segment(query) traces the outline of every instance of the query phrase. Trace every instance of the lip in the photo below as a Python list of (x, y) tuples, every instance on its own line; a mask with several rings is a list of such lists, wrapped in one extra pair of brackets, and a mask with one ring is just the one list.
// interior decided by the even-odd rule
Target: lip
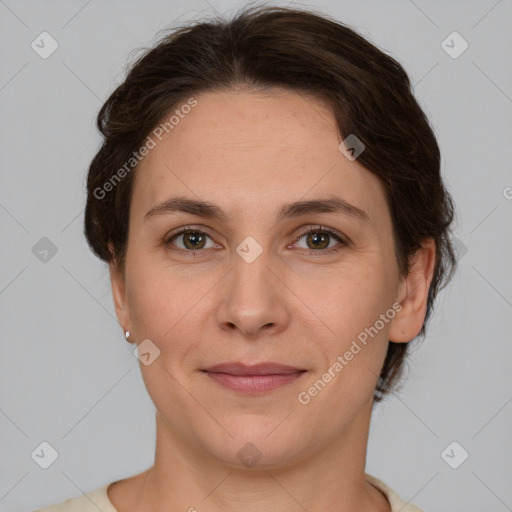
[(304, 374), (307, 370), (269, 362), (249, 366), (239, 362), (231, 362), (215, 365), (203, 370), (212, 380), (221, 385), (235, 391), (251, 395), (264, 393), (278, 388), (294, 381)]
[(251, 375), (286, 375), (306, 370), (304, 370), (294, 367), (271, 362), (265, 362), (250, 366), (240, 362), (229, 362), (225, 363), (221, 363), (210, 367), (204, 370), (210, 373), (221, 373), (240, 376)]

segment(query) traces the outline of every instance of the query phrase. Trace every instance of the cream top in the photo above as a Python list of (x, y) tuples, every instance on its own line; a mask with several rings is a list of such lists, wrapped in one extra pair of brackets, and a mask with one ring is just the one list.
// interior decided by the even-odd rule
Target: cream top
[[(68, 499), (58, 504), (52, 505), (33, 512), (118, 512), (109, 499), (107, 493), (107, 489), (111, 483), (108, 483), (101, 487), (82, 496)], [(396, 493), (380, 480), (366, 473), (366, 480), (381, 491), (387, 498), (391, 506), (391, 512), (422, 512), (419, 508), (409, 503), (404, 502)]]

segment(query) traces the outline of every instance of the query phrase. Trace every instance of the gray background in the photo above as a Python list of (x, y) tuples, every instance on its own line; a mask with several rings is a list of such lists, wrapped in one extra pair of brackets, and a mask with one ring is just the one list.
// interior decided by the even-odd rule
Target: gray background
[[(94, 120), (100, 106), (123, 77), (124, 68), (135, 54), (131, 50), (152, 45), (159, 29), (216, 12), (227, 14), (243, 3), (217, 0), (171, 1), (24, 1), (0, 0), (1, 47), (0, 90), (2, 136), (0, 206), (2, 245), (0, 268), (0, 299), (2, 334), (0, 364), (0, 510), (24, 512), (88, 492), (108, 482), (141, 472), (152, 464), (155, 438), (153, 405), (146, 392), (136, 359), (115, 318), (107, 268), (89, 252), (82, 231), (86, 168), (99, 143)], [(401, 62), (410, 75), (419, 101), (434, 125), (442, 149), (444, 178), (458, 206), (456, 229), (461, 265), (451, 285), (441, 293), (426, 339), (412, 352), (404, 389), (374, 409), (366, 471), (384, 480), (402, 496), (428, 511), (512, 511), (511, 375), (512, 287), (511, 273), (512, 161), (512, 1), (340, 1), (306, 3), (350, 25)], [(60, 46), (45, 60), (30, 46), (43, 30), (49, 32)], [(453, 440), (469, 453), (469, 458), (455, 470), (440, 455)], [(451, 57), (440, 44), (455, 30), (470, 44), (458, 58)], [(46, 470), (31, 455), (44, 440), (58, 451), (58, 459)], [(41, 262), (39, 240), (46, 236), (58, 250)], [(461, 458), (461, 447), (449, 452), (452, 464)], [(448, 40), (453, 52), (461, 48), (460, 42)]]

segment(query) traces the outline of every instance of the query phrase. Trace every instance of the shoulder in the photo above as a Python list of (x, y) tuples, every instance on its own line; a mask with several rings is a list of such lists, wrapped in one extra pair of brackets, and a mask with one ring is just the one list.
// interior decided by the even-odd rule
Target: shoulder
[(385, 495), (389, 502), (391, 506), (391, 512), (423, 512), (414, 505), (408, 502), (404, 502), (390, 487), (380, 480), (366, 473), (366, 480), (371, 484), (378, 489)]
[(101, 487), (80, 496), (70, 498), (60, 503), (52, 505), (39, 509), (33, 512), (98, 512), (99, 509), (103, 512), (117, 512), (110, 501), (107, 494), (107, 489), (111, 483), (107, 483)]

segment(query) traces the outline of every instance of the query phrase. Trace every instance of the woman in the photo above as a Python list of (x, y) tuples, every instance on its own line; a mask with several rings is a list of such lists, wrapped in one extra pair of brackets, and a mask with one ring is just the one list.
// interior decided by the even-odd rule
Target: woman
[(89, 494), (41, 510), (48, 511), (96, 510), (125, 512), (153, 510), (224, 511), (419, 511), (414, 505), (405, 503), (385, 483), (364, 472), (372, 405), (396, 388), (409, 342), (424, 332), (438, 291), (452, 276), (455, 262), (449, 235), (454, 206), (440, 176), (440, 152), (432, 129), (412, 94), (409, 79), (400, 65), (351, 29), (322, 15), (287, 8), (255, 7), (238, 14), (235, 19), (199, 22), (173, 32), (140, 58), (101, 109), (97, 123), (105, 141), (90, 165), (84, 233), (93, 252), (109, 265), (116, 314), (128, 341), (136, 346), (145, 385), (156, 408), (157, 439), (154, 465), (139, 475), (109, 483)]

